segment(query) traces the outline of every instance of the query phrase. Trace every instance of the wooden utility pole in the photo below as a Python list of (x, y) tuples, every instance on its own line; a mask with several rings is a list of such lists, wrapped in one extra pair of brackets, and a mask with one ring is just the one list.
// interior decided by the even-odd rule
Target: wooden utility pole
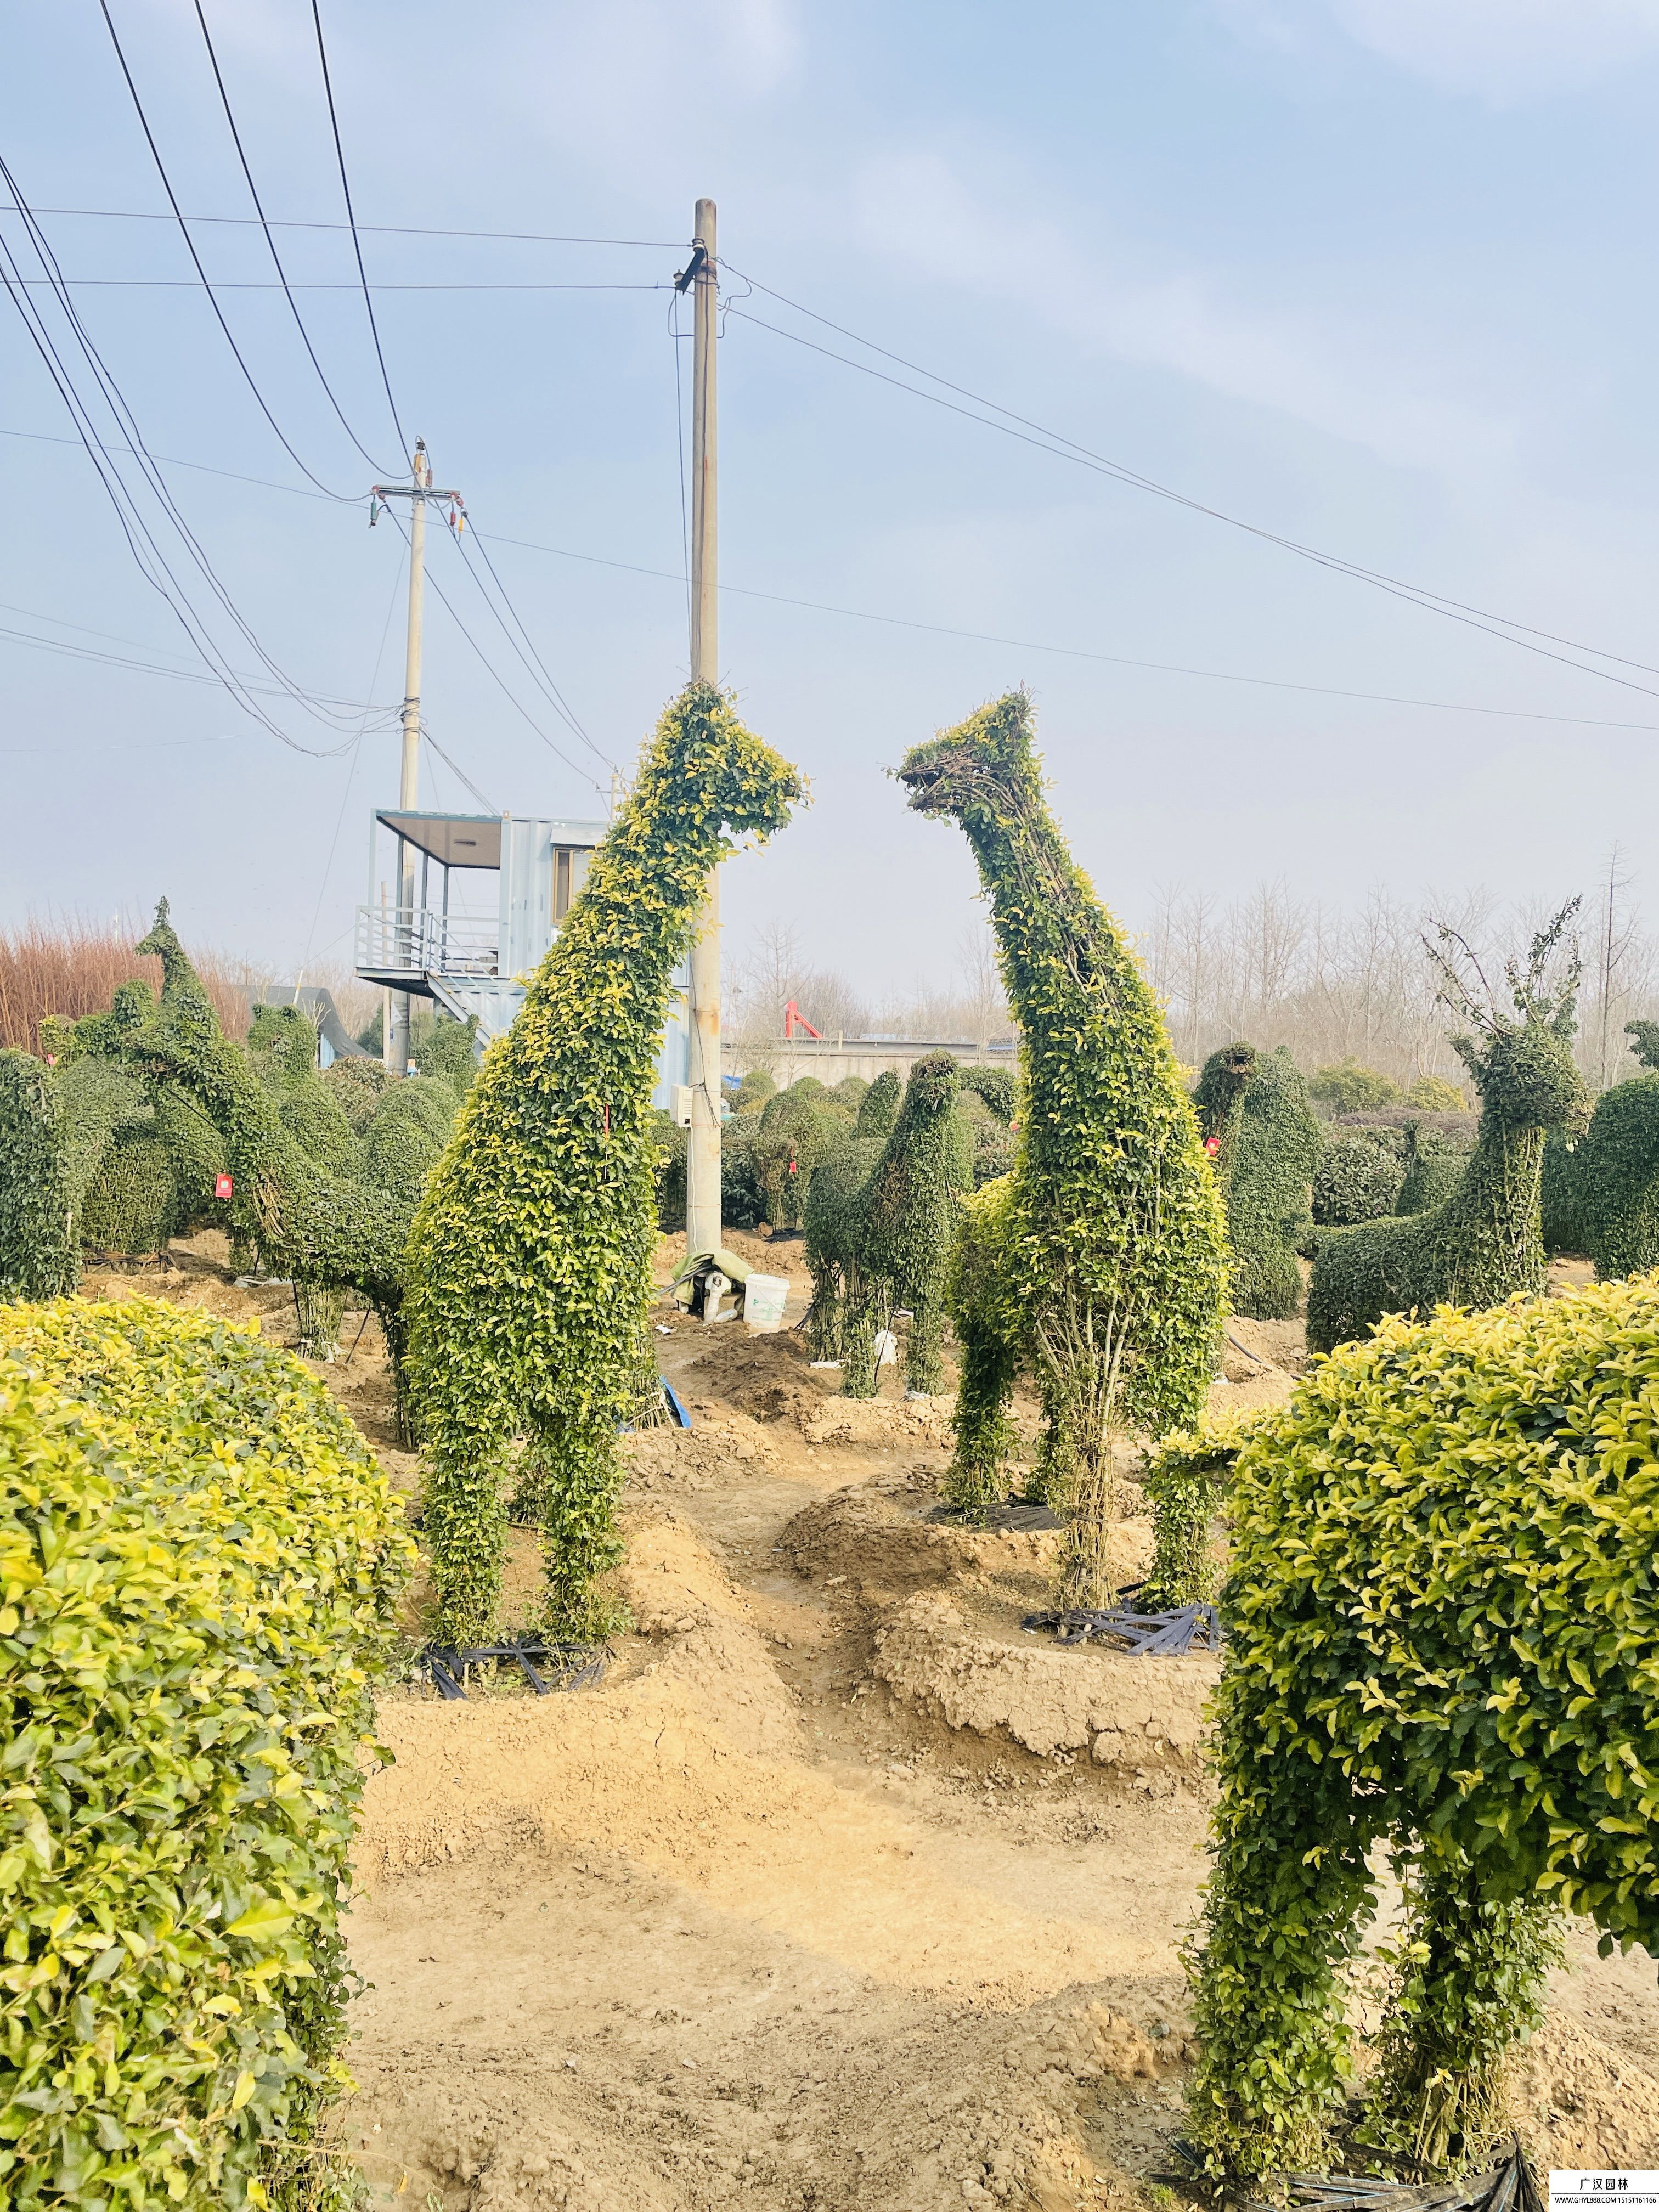
[[(690, 601), (690, 665), (693, 681), (713, 685), (718, 684), (717, 586), (716, 209), (713, 200), (699, 199), (695, 207), (693, 259), (685, 273), (694, 292), (693, 447)], [(712, 870), (700, 933), (690, 956), (688, 1002), (691, 1115), (687, 1157), (686, 1241), (688, 1255), (714, 1250), (721, 1243), (721, 1193), (719, 872)]]

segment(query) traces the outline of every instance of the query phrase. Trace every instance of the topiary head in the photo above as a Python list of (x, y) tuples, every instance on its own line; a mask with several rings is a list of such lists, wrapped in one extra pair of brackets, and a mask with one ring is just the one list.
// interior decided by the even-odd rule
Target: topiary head
[(928, 815), (953, 817), (969, 829), (977, 823), (989, 826), (1005, 819), (1011, 800), (1036, 788), (1036, 765), (1031, 745), (1030, 695), (1022, 689), (988, 704), (954, 728), (910, 749), (896, 774), (908, 789), (909, 807)]
[(1632, 1039), (1631, 1049), (1644, 1068), (1659, 1071), (1659, 1023), (1645, 1020), (1634, 1020), (1625, 1024), (1625, 1033)]
[[(1579, 903), (1575, 898), (1533, 938), (1525, 969), (1513, 959), (1506, 963), (1505, 977), (1518, 1021), (1498, 1008), (1480, 964), (1459, 933), (1441, 924), (1438, 947), (1429, 947), (1442, 972), (1442, 1001), (1465, 1015), (1476, 1033), (1451, 1040), (1480, 1094), (1483, 1121), (1505, 1127), (1556, 1127), (1572, 1139), (1588, 1128), (1592, 1101), (1571, 1058), (1580, 962), (1566, 935)], [(1482, 988), (1479, 994), (1465, 975), (1457, 955), (1462, 954)]]
[(682, 811), (702, 829), (765, 838), (784, 827), (793, 806), (807, 796), (799, 772), (741, 723), (728, 698), (712, 684), (692, 683), (665, 711), (636, 786), (637, 797), (653, 782), (663, 783)]
[(957, 1097), (959, 1068), (953, 1056), (947, 1053), (935, 1053), (925, 1056), (913, 1065), (906, 1086), (901, 1117), (908, 1125), (939, 1121), (949, 1115)]

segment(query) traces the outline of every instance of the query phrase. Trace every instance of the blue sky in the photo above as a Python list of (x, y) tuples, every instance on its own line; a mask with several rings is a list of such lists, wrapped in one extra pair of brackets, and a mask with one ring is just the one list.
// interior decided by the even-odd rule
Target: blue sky
[[(728, 291), (749, 315), (852, 352), (745, 277), (1196, 500), (1353, 562), (1605, 652), (1659, 664), (1652, 239), (1659, 0), (1160, 0), (1158, 5), (804, 5), (801, 0), (650, 0), (474, 9), (327, 0), (324, 15), (360, 221), (663, 242), (567, 246), (370, 234), (364, 246), (377, 285), (661, 285), (680, 264), (696, 195), (718, 198)], [(749, 720), (809, 775), (816, 804), (769, 851), (728, 870), (725, 906), (734, 940), (775, 919), (868, 988), (950, 980), (975, 881), (957, 833), (908, 817), (884, 773), (912, 742), (1018, 681), (1032, 686), (1060, 815), (1104, 895), (1133, 922), (1174, 882), (1233, 895), (1266, 876), (1330, 903), (1481, 882), (1502, 896), (1551, 899), (1587, 885), (1614, 836), (1635, 848), (1659, 798), (1655, 733), (1520, 714), (1659, 726), (1659, 700), (1497, 640), (918, 400), (733, 314), (723, 338), (721, 569), (729, 586), (897, 618), (893, 626), (726, 595), (720, 661)], [(626, 762), (685, 672), (684, 603), (681, 566), (674, 363), (665, 290), (386, 290), (376, 300), (398, 412), (467, 503), (549, 669), (602, 754)], [(137, 912), (165, 891), (186, 933), (292, 970), (344, 958), (370, 802), (395, 797), (396, 737), (374, 729), (348, 757), (319, 762), (284, 748), (217, 691), (40, 652), (6, 637), (4, 922), (52, 908)], [(351, 506), (176, 468), (167, 480), (216, 571), (274, 659), (319, 694), (391, 703), (402, 690), (398, 538)], [(40, 362), (10, 309), (0, 333), (9, 503), (0, 626), (188, 667), (183, 639), (125, 543)], [(4, 155), (36, 208), (162, 210), (166, 203), (95, 4), (20, 0), (0, 106)], [(85, 283), (76, 301), (155, 453), (302, 488), (197, 289)], [(204, 0), (267, 212), (337, 222), (341, 204), (306, 0)], [(494, 804), (526, 813), (592, 811), (594, 791), (534, 732), (434, 605), (424, 696), (434, 735)], [(190, 4), (110, 0), (157, 142), (188, 212), (250, 212)], [(276, 294), (227, 289), (226, 315), (289, 441), (331, 489), (362, 495), (374, 473), (345, 438)], [(396, 444), (359, 300), (344, 288), (299, 295), (346, 416), (388, 472)], [(48, 214), (40, 218), (70, 278), (188, 278), (184, 246), (169, 225)], [(431, 572), (547, 735), (605, 781), (514, 659), (448, 544), (437, 544)], [(1157, 672), (1124, 660), (1517, 711), (1485, 716)], [(343, 235), (284, 231), (291, 275), (343, 288), (355, 273)], [(195, 234), (216, 279), (269, 280), (258, 233), (216, 227)], [(472, 805), (446, 766), (428, 762), (425, 803)], [(326, 747), (343, 732), (273, 706), (291, 736)], [(999, 645), (896, 626), (905, 621), (997, 635)]]

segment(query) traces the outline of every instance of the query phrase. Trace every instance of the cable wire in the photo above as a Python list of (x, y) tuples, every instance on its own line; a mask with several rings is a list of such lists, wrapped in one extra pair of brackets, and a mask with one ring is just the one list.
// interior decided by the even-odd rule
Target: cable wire
[(1650, 689), (1526, 641), (1538, 637), (1648, 673), (1659, 674), (1657, 667), (1480, 609), (1324, 551), (1198, 500), (1098, 453), (1058, 433), (836, 325), (733, 268), (755, 289), (906, 368), (1008, 419), (999, 422), (903, 381), (732, 305), (722, 312), (994, 431), (1251, 535), (1313, 563), (1526, 650), (1626, 688), (1646, 691)]
[[(466, 538), (456, 531), (450, 535), (495, 621), (532, 680), (575, 735), (605, 768), (616, 771), (618, 765), (594, 742), (563, 696), (507, 591), (483, 542), (475, 529), (471, 534), (478, 543), (478, 550), (506, 609), (524, 642), (521, 647), (471, 564)], [(461, 514), (470, 525), (470, 513), (463, 505)]]
[[(355, 228), (364, 234), (461, 239), (507, 242), (549, 243), (682, 251), (686, 241), (593, 237), (414, 226), (358, 223)], [(40, 207), (37, 213), (63, 216), (172, 222), (172, 215), (144, 210)], [(346, 233), (354, 228), (351, 224), (271, 217), (270, 228)], [(185, 219), (199, 225), (254, 227), (257, 217), (191, 215)], [(0, 212), (15, 211), (0, 207)]]
[(194, 0), (194, 6), (223, 111), (260, 227), (307, 355), (342, 427), (358, 452), (377, 474), (390, 474), (367, 448), (350, 425), (323, 368), (295, 300), (260, 198), (244, 146), (201, 0)]
[(217, 300), (173, 190), (120, 41), (106, 0), (98, 2), (145, 138), (188, 252), (216, 319), (246, 384), (274, 434), (301, 471), (327, 495), (346, 501), (351, 495), (334, 493), (306, 464), (283, 430), (251, 371)]
[(391, 414), (398, 434), (400, 453), (407, 456), (412, 450), (402, 426), (390, 381), (374, 308), (350, 191), (320, 15), (319, 0), (312, 0), (313, 23), (345, 208), (370, 329)]

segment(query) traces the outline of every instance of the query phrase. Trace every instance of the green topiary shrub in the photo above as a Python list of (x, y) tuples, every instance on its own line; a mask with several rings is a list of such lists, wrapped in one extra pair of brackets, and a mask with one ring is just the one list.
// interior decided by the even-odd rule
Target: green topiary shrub
[(775, 1093), (763, 1108), (751, 1155), (765, 1203), (765, 1218), (775, 1231), (793, 1231), (803, 1227), (806, 1195), (814, 1170), (855, 1124), (815, 1078), (804, 1078), (787, 1090)]
[(526, 1436), (538, 1465), (549, 1620), (564, 1634), (586, 1634), (601, 1622), (592, 1580), (617, 1559), (617, 1436), (647, 1355), (654, 1164), (650, 1103), (673, 971), (690, 947), (711, 866), (732, 848), (726, 831), (763, 837), (781, 827), (802, 790), (797, 773), (742, 726), (723, 695), (693, 684), (665, 712), (635, 783), (507, 1036), (493, 1047), (417, 1213), (410, 1247), (410, 1364), (429, 1460), (423, 1516), (433, 1562), (437, 1632), (447, 1640), (471, 1643), (489, 1626), (498, 1600), (504, 1532), (502, 1482), (511, 1440)]
[(458, 1105), (464, 1100), (479, 1071), (476, 1019), (462, 1024), (441, 1012), (419, 1026), (411, 1042), (412, 1060), (421, 1078), (445, 1082), (454, 1091)]
[(1570, 1152), (1564, 1140), (1553, 1133), (1546, 1146), (1542, 1186), (1543, 1237), (1546, 1250), (1582, 1252), (1594, 1259), (1599, 1278), (1607, 1281), (1659, 1267), (1659, 1074), (1650, 1072), (1605, 1091), (1596, 1103), (1587, 1133)]
[(397, 1500), (349, 1420), (295, 1362), (245, 1328), (158, 1303), (65, 1301), (0, 1310), (0, 1724), (8, 1772), (0, 1806), (0, 1899), (7, 1929), (9, 2046), (0, 2079), (0, 2197), (22, 2212), (101, 2204), (110, 2212), (217, 2211), (270, 2202), (298, 2159), (308, 2170), (307, 2204), (344, 2209), (356, 2197), (307, 2148), (343, 2075), (347, 1966), (338, 1922), (351, 1882), (348, 1857), (374, 1726), (371, 1692), (390, 1655), (393, 1603), (412, 1555)]
[(866, 1091), (859, 1108), (853, 1133), (859, 1138), (884, 1139), (891, 1133), (897, 1119), (903, 1088), (896, 1073), (888, 1069), (878, 1075)]
[(1142, 1489), (1152, 1509), (1154, 1545), (1152, 1559), (1135, 1600), (1144, 1611), (1164, 1610), (1215, 1599), (1220, 1571), (1210, 1535), (1241, 1449), (1271, 1416), (1261, 1410), (1204, 1423), (1198, 1431), (1171, 1432), (1146, 1453), (1139, 1476)]
[(1299, 1310), (1304, 1289), (1297, 1254), (1311, 1236), (1311, 1184), (1320, 1158), (1320, 1128), (1310, 1110), (1306, 1083), (1287, 1049), (1281, 1047), (1259, 1058), (1245, 1098), (1227, 1196), (1229, 1226), (1235, 1257), (1232, 1301), (1235, 1312), (1258, 1318), (1287, 1318)]
[(765, 1196), (762, 1188), (756, 1156), (760, 1121), (759, 1111), (744, 1112), (723, 1125), (721, 1149), (722, 1219), (726, 1226), (748, 1231), (758, 1229), (766, 1218)]
[(761, 1109), (777, 1090), (776, 1079), (765, 1069), (755, 1068), (744, 1074), (732, 1101), (735, 1116)]
[(453, 1090), (446, 1081), (425, 1077), (408, 1077), (392, 1085), (384, 1095), (362, 1138), (361, 1174), (367, 1188), (381, 1194), (410, 1215), (452, 1136), (458, 1110)]
[(1626, 1033), (1633, 1040), (1630, 1048), (1640, 1064), (1646, 1069), (1659, 1070), (1659, 1023), (1645, 1020), (1635, 1020), (1625, 1024)]
[(1307, 1085), (1286, 1048), (1260, 1056), (1247, 1044), (1238, 1042), (1210, 1055), (1194, 1094), (1194, 1103), (1224, 1191), (1234, 1262), (1232, 1310), (1255, 1318), (1286, 1318), (1298, 1311), (1303, 1292), (1297, 1252), (1310, 1238), (1312, 1183), (1321, 1158), (1321, 1130), (1309, 1107)]
[(1387, 1076), (1358, 1063), (1350, 1054), (1339, 1063), (1317, 1069), (1309, 1082), (1309, 1096), (1336, 1114), (1370, 1111), (1398, 1103), (1401, 1095), (1398, 1088)]
[(319, 1077), (342, 1109), (355, 1134), (363, 1135), (383, 1093), (392, 1079), (382, 1061), (369, 1058), (343, 1057), (336, 1060)]
[(957, 1207), (970, 1174), (955, 1138), (956, 1062), (942, 1053), (923, 1056), (910, 1069), (899, 1115), (858, 1195), (846, 1211), (842, 1250), (846, 1295), (841, 1352), (843, 1395), (874, 1396), (878, 1378), (874, 1339), (900, 1307), (913, 1315), (906, 1348), (905, 1382), (910, 1392), (932, 1395), (942, 1388), (941, 1343), (945, 1287)]
[(343, 1110), (331, 1090), (316, 1075), (308, 1075), (283, 1091), (277, 1103), (277, 1116), (283, 1127), (313, 1162), (331, 1175), (351, 1180), (360, 1179), (363, 1170), (363, 1152)]
[(1534, 939), (1525, 975), (1511, 962), (1507, 971), (1518, 1024), (1474, 1001), (1446, 964), (1448, 997), (1480, 1032), (1480, 1042), (1466, 1036), (1454, 1040), (1483, 1101), (1477, 1148), (1451, 1195), (1425, 1213), (1380, 1220), (1319, 1237), (1308, 1303), (1308, 1341), (1321, 1352), (1370, 1331), (1384, 1314), (1424, 1312), (1440, 1304), (1492, 1306), (1518, 1291), (1541, 1291), (1546, 1276), (1539, 1200), (1545, 1133), (1552, 1126), (1580, 1132), (1589, 1121), (1589, 1100), (1571, 1055), (1577, 972), (1575, 963), (1560, 988), (1547, 991), (1543, 978), (1577, 906), (1575, 902)]
[(154, 1120), (142, 1075), (123, 1062), (84, 1051), (61, 1058), (51, 1078), (60, 1104), (62, 1139), (73, 1214), (71, 1237), (80, 1242), (79, 1213), (88, 1187), (117, 1133), (126, 1127), (149, 1125)]
[(1472, 1151), (1469, 1144), (1419, 1124), (1413, 1124), (1406, 1129), (1406, 1170), (1394, 1210), (1400, 1217), (1424, 1212), (1450, 1197), (1461, 1183), (1468, 1164)]
[(1318, 1229), (1347, 1228), (1395, 1211), (1405, 1176), (1405, 1133), (1390, 1128), (1348, 1128), (1327, 1123), (1321, 1129), (1320, 1152), (1313, 1178), (1312, 1218)]
[[(907, 756), (899, 774), (919, 811), (954, 816), (970, 842), (990, 902), (1002, 976), (1021, 1035), (1019, 1145), (1006, 1204), (1006, 1293), (988, 1311), (1018, 1316), (1013, 1355), (1033, 1358), (1044, 1390), (1048, 1466), (1065, 1470), (1075, 1500), (1062, 1573), (1066, 1602), (1096, 1605), (1111, 1591), (1106, 1547), (1113, 1481), (1109, 1431), (1126, 1422), (1163, 1431), (1194, 1422), (1205, 1396), (1225, 1304), (1225, 1241), (1220, 1200), (1170, 1048), (1161, 1008), (1126, 939), (1073, 862), (1046, 805), (1031, 743), (1030, 698), (1017, 692)], [(1012, 1376), (1012, 1364), (963, 1340), (964, 1361), (981, 1377)], [(995, 1434), (981, 1394), (976, 1435)], [(988, 1309), (963, 1299), (959, 1311), (983, 1318)]]
[(1009, 1069), (963, 1064), (959, 1069), (959, 1080), (963, 1090), (978, 1095), (993, 1115), (1005, 1125), (1012, 1123), (1015, 1116), (1015, 1086), (1013, 1072)]
[(1425, 1113), (1445, 1114), (1467, 1112), (1469, 1108), (1469, 1098), (1462, 1088), (1438, 1076), (1426, 1075), (1416, 1079), (1407, 1092), (1406, 1103)]
[(70, 1181), (61, 1103), (45, 1062), (21, 1051), (0, 1048), (0, 1299), (52, 1297), (72, 1288), (79, 1278), (78, 1254), (70, 1233), (74, 1195)]
[(1012, 1175), (988, 1182), (963, 1202), (945, 1279), (945, 1304), (960, 1346), (957, 1398), (952, 1418), (956, 1447), (943, 1489), (945, 1501), (975, 1516), (1002, 1503), (1007, 1488), (1005, 1469), (1018, 1441), (1006, 1410), (1024, 1351), (1025, 1330), (1009, 1258), (1016, 1230), (1016, 1188)]
[(169, 1239), (185, 1227), (185, 1213), (169, 1147), (155, 1129), (153, 1119), (120, 1130), (106, 1149), (82, 1200), (77, 1221), (78, 1236), (83, 1249), (132, 1258), (149, 1258), (163, 1251)]
[[(830, 1150), (813, 1172), (804, 1212), (806, 1260), (814, 1286), (805, 1326), (813, 1359), (840, 1362), (843, 1357), (845, 1308), (852, 1289), (861, 1204), (866, 1187), (891, 1132), (865, 1133), (862, 1113), (857, 1133)], [(891, 1080), (896, 1092), (896, 1078), (883, 1074), (869, 1096), (875, 1099), (881, 1085)], [(884, 1099), (872, 1119), (884, 1118)]]
[(1194, 2011), (1202, 2044), (1188, 2117), (1215, 2174), (1322, 2168), (1348, 2072), (1346, 1963), (1358, 1949), (1377, 1887), (1368, 1857), (1386, 1839), (1395, 1850), (1409, 1903), (1371, 2131), (1405, 2153), (1452, 2165), (1479, 2159), (1501, 2113), (1498, 2074), (1507, 2044), (1535, 2014), (1551, 1908), (1589, 1917), (1611, 1942), (1659, 1945), (1658, 1586), (1647, 1565), (1659, 1553), (1659, 1281), (1651, 1276), (1481, 1313), (1443, 1312), (1420, 1324), (1394, 1318), (1314, 1368), (1239, 1454), (1228, 1491), (1233, 1558), (1223, 1598), (1229, 1643), (1217, 1704), (1219, 1794)]

